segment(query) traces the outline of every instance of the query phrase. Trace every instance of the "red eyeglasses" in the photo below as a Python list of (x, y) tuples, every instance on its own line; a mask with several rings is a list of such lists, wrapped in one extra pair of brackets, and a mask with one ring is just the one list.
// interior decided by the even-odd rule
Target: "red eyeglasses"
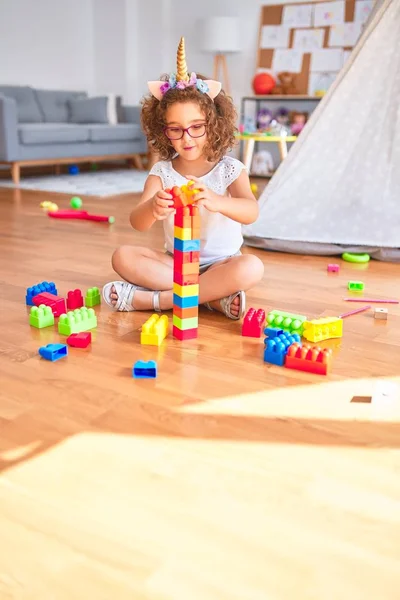
[(195, 124), (187, 128), (178, 127), (172, 126), (164, 128), (164, 132), (168, 139), (173, 140), (177, 140), (182, 139), (185, 132), (187, 132), (190, 137), (194, 138), (198, 138), (204, 136), (206, 132), (206, 123), (201, 123), (199, 124)]

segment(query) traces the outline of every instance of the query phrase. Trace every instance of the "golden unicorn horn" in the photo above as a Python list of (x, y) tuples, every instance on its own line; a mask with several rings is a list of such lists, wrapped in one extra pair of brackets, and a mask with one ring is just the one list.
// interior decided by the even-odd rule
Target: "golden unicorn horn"
[(177, 82), (181, 81), (188, 82), (189, 78), (186, 61), (185, 50), (185, 46), (184, 37), (181, 37), (178, 48), (177, 55)]

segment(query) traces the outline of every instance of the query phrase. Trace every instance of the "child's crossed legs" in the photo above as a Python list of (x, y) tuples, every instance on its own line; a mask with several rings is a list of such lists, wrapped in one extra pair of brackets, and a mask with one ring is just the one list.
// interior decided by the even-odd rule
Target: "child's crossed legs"
[[(122, 246), (114, 252), (112, 259), (113, 268), (123, 279), (135, 285), (153, 290), (160, 290), (160, 310), (170, 310), (173, 306), (173, 293), (171, 284), (173, 280), (173, 260), (172, 256), (163, 252), (138, 246)], [(211, 308), (224, 312), (220, 300), (241, 290), (245, 291), (251, 288), (261, 280), (264, 272), (264, 266), (260, 259), (253, 255), (247, 254), (227, 258), (210, 266), (204, 273), (200, 275), (199, 304), (208, 303)], [(137, 310), (152, 310), (154, 306), (154, 295), (152, 291), (136, 290), (131, 306)], [(240, 297), (236, 295), (230, 306), (230, 312), (235, 318), (240, 314)], [(118, 299), (116, 289), (111, 287), (110, 300), (115, 305)]]

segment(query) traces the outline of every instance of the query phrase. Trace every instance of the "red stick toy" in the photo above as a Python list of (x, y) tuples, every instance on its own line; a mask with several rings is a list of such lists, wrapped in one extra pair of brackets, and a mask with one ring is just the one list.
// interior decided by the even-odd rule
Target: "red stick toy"
[(90, 214), (86, 211), (72, 210), (60, 210), (56, 211), (51, 211), (47, 213), (49, 217), (64, 219), (73, 219), (94, 221), (107, 222), (111, 224), (115, 222), (115, 218), (112, 216), (94, 215)]

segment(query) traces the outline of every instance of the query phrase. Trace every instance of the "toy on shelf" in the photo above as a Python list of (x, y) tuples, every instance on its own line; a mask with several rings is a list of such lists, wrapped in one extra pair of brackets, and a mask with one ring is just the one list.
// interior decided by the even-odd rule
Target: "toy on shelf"
[(200, 221), (199, 210), (197, 206), (192, 205), (177, 208), (174, 217), (174, 234), (173, 299), (173, 337), (180, 340), (196, 339), (198, 335), (198, 306), (199, 284), (200, 236)]
[(140, 360), (135, 363), (132, 370), (132, 374), (133, 378), (140, 379), (153, 379), (157, 377), (157, 364), (154, 360), (144, 361)]
[(288, 332), (293, 334), (295, 333), (301, 336), (303, 332), (303, 325), (307, 318), (307, 316), (288, 313), (281, 311), (277, 310), (273, 310), (268, 313), (267, 317), (267, 321), (270, 326), (275, 327), (279, 327)]
[(260, 338), (265, 324), (265, 311), (262, 309), (249, 308), (244, 318), (242, 325), (242, 336), (249, 337)]
[(97, 287), (92, 287), (87, 290), (85, 298), (85, 306), (88, 307), (92, 307), (101, 304), (101, 300), (99, 288)]
[(46, 306), (42, 304), (43, 305), (37, 306), (32, 306), (30, 310), (29, 321), (30, 325), (39, 329), (47, 327), (54, 325), (55, 320), (54, 315), (50, 306)]
[(254, 90), (255, 95), (267, 95), (271, 93), (276, 84), (276, 79), (272, 74), (265, 72), (260, 72), (255, 75), (252, 82), (253, 92)]
[(383, 308), (375, 308), (374, 311), (374, 318), (378, 320), (383, 320), (387, 321), (388, 317), (388, 310)]
[(33, 298), (42, 292), (46, 292), (57, 295), (57, 289), (55, 283), (51, 282), (44, 281), (40, 283), (27, 288), (26, 293), (26, 304), (32, 306), (34, 305)]
[(73, 333), (78, 333), (92, 329), (97, 327), (97, 318), (93, 308), (82, 307), (61, 315), (58, 324), (58, 332), (62, 335), (70, 336)]
[(45, 305), (50, 307), (55, 317), (58, 317), (62, 314), (66, 312), (66, 306), (65, 299), (56, 295), (47, 292), (43, 292), (33, 297), (32, 302), (37, 306), (41, 305)]
[(59, 210), (54, 212), (50, 211), (47, 213), (49, 217), (60, 219), (67, 219), (86, 220), (91, 221), (106, 222), (110, 224), (115, 223), (115, 217), (111, 216), (96, 215), (90, 214), (86, 211), (72, 210)]
[(327, 265), (327, 271), (329, 272), (338, 273), (340, 268), (338, 264), (331, 263)]
[(47, 345), (39, 348), (39, 355), (45, 359), (49, 361), (54, 362), (62, 358), (65, 358), (68, 354), (68, 350), (66, 344), (47, 344)]
[(258, 113), (257, 116), (257, 120), (256, 122), (257, 126), (257, 130), (260, 132), (265, 132), (269, 131), (270, 126), (273, 119), (273, 116), (272, 111), (266, 108), (262, 108)]
[(266, 150), (262, 150), (255, 153), (252, 162), (251, 167), (251, 171), (253, 175), (269, 177), (273, 174), (275, 168), (273, 159), (272, 154)]
[(288, 349), (285, 362), (285, 367), (291, 369), (299, 370), (312, 373), (326, 375), (329, 373), (332, 363), (332, 350), (328, 348), (322, 349), (318, 347), (313, 347), (308, 344), (301, 345), (294, 342)]
[(153, 345), (160, 346), (160, 345), (166, 337), (168, 333), (168, 317), (165, 315), (160, 316), (154, 313), (142, 326), (141, 334), (140, 339), (140, 343), (146, 345)]
[(298, 136), (304, 128), (306, 124), (308, 116), (308, 113), (296, 112), (291, 112), (290, 115), (290, 122), (291, 120), (290, 130), (292, 135)]
[(353, 291), (363, 291), (364, 289), (364, 283), (361, 281), (349, 281), (348, 284), (348, 290)]
[(303, 337), (309, 342), (321, 342), (325, 340), (329, 340), (335, 338), (341, 338), (343, 335), (343, 323), (342, 319), (334, 317), (325, 317), (321, 319), (314, 319), (311, 321), (305, 321), (303, 325)]
[[(301, 340), (299, 334), (291, 334), (287, 332), (280, 333), (272, 338), (266, 337), (264, 341), (265, 348), (264, 353), (264, 361), (279, 366), (283, 366), (284, 364), (287, 353), (292, 344), (296, 343), (301, 345)], [(264, 332), (266, 335), (269, 328), (265, 328)]]
[(272, 95), (295, 95), (298, 93), (294, 83), (294, 81), (296, 74), (285, 71), (283, 71), (276, 74), (278, 79), (277, 83), (274, 87), (271, 92)]
[(84, 303), (83, 296), (81, 290), (77, 288), (78, 289), (68, 291), (67, 295), (67, 299), (66, 301), (68, 310), (76, 310), (74, 309), (79, 308), (83, 307)]
[(83, 332), (79, 333), (75, 333), (70, 335), (66, 340), (68, 345), (72, 347), (81, 348), (86, 348), (91, 342), (91, 332)]
[(274, 119), (276, 120), (278, 124), (284, 126), (285, 128), (289, 128), (290, 116), (289, 110), (284, 107), (279, 107), (281, 108), (278, 108), (274, 115)]

